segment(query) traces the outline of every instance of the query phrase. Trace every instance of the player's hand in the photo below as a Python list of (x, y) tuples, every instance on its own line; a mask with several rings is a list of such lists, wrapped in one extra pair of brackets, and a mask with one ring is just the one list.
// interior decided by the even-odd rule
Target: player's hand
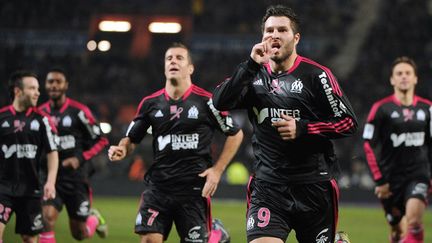
[(198, 176), (202, 177), (206, 177), (206, 182), (202, 191), (202, 197), (206, 197), (213, 196), (217, 189), (222, 173), (222, 171), (220, 171), (213, 167), (207, 169)]
[(282, 114), (282, 119), (278, 121), (272, 122), (272, 125), (276, 128), (283, 140), (292, 140), (296, 138), (296, 122), (294, 118), (284, 114)]
[(74, 169), (75, 170), (79, 168), (80, 164), (79, 159), (76, 157), (69, 157), (62, 161), (62, 166), (65, 167), (69, 167)]
[(118, 161), (123, 159), (126, 155), (126, 147), (124, 146), (110, 146), (109, 150), (108, 151), (108, 156), (111, 161)]
[(391, 184), (387, 183), (380, 186), (376, 186), (375, 189), (375, 195), (380, 199), (385, 199), (389, 198), (392, 194), (392, 192), (390, 190), (390, 185)]
[(43, 201), (44, 200), (53, 199), (57, 196), (56, 195), (55, 185), (56, 184), (47, 182), (44, 187)]
[(253, 60), (259, 64), (261, 64), (268, 63), (270, 59), (271, 51), (270, 39), (268, 38), (259, 43), (254, 45), (253, 47), (250, 55)]

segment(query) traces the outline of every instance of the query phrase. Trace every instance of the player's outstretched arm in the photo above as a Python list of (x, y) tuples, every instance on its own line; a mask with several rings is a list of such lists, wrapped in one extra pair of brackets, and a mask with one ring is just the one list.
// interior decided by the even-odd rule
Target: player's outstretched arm
[(213, 196), (217, 189), (217, 187), (223, 172), (238, 150), (240, 146), (243, 139), (243, 133), (241, 129), (234, 135), (228, 136), (225, 142), (224, 147), (217, 161), (213, 166), (209, 168), (199, 175), (201, 177), (206, 177), (206, 182), (202, 191), (202, 196), (204, 197)]
[(109, 150), (108, 151), (108, 156), (111, 161), (118, 161), (124, 159), (128, 154), (132, 153), (136, 146), (135, 144), (131, 142), (129, 137), (124, 137), (126, 138), (121, 139), (118, 145), (116, 146), (110, 146)]
[(52, 151), (48, 153), (47, 154), (47, 161), (48, 173), (47, 180), (44, 186), (44, 193), (43, 198), (44, 200), (51, 199), (55, 198), (56, 191), (55, 189), (55, 185), (56, 181), (59, 162), (58, 152), (56, 151)]

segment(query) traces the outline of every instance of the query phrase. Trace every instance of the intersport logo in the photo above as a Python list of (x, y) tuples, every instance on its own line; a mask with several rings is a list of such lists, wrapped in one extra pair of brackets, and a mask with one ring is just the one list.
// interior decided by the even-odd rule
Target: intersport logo
[(5, 159), (11, 158), (16, 152), (17, 159), (18, 158), (23, 158), (34, 159), (36, 156), (37, 151), (38, 147), (37, 145), (29, 144), (14, 144), (10, 146), (4, 145), (2, 146), (2, 150), (4, 154)]
[(159, 136), (157, 139), (158, 143), (158, 147), (159, 151), (162, 151), (168, 144), (172, 144), (171, 145), (172, 150), (191, 149), (196, 149), (198, 148), (199, 140), (199, 136), (198, 132), (193, 134), (172, 134), (163, 136)]
[(297, 120), (300, 120), (300, 110), (298, 109), (293, 109), (295, 110), (290, 109), (270, 108), (263, 108), (262, 110), (258, 110), (256, 107), (252, 107), (254, 112), (257, 117), (258, 124), (261, 124), (266, 118), (270, 118), (272, 122), (278, 121), (282, 119), (282, 114), (288, 115), (288, 116), (292, 117)]
[(390, 137), (393, 143), (393, 147), (397, 147), (403, 144), (404, 143), (406, 147), (417, 146), (421, 146), (424, 144), (425, 136), (425, 132), (416, 132), (412, 133), (403, 133), (398, 135), (393, 133)]

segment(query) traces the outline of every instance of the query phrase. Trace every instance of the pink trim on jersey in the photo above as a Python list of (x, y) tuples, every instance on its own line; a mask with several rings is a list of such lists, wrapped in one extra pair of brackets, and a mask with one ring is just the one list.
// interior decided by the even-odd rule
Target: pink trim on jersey
[(247, 202), (247, 211), (248, 211), (250, 207), (251, 197), (251, 193), (250, 186), (253, 179), (253, 176), (250, 176), (247, 186), (247, 192), (246, 196)]
[(368, 141), (367, 141), (365, 142), (364, 143), (364, 149), (366, 156), (367, 161), (370, 169), (373, 175), (374, 180), (378, 180), (382, 178), (382, 174), (378, 166), (377, 162), (376, 157)]
[[(70, 101), (72, 101), (68, 98), (67, 97), (64, 103), (60, 109), (59, 112), (62, 113), (66, 110), (69, 105)], [(83, 106), (82, 103), (81, 105)], [(76, 107), (79, 108), (81, 107)]]
[(206, 196), (207, 208), (207, 231), (210, 235), (212, 228), (212, 221), (211, 204), (211, 198), (209, 195), (207, 198)]
[(338, 205), (340, 196), (339, 188), (335, 179), (333, 179), (330, 181), (333, 189), (333, 202), (334, 218), (335, 222), (333, 226), (333, 241), (334, 239), (337, 227), (338, 221)]
[(352, 119), (353, 118), (347, 117), (341, 121), (337, 123), (325, 122), (320, 122), (313, 124), (309, 124), (307, 125), (309, 134), (319, 134), (325, 132), (332, 132), (341, 133), (348, 130), (354, 126), (354, 123)]
[(27, 108), (29, 109), (27, 110), (25, 115), (28, 117), (28, 115), (29, 117), (31, 113), (35, 112), (37, 108), (35, 107), (29, 107), (31, 108)]
[(10, 109), (11, 105), (10, 105), (0, 108), (0, 113), (6, 112), (7, 110), (12, 111)]
[(212, 97), (212, 94), (209, 92), (195, 85), (193, 85), (191, 91), (192, 92), (198, 95), (210, 98)]
[[(296, 58), (294, 63), (292, 67), (287, 70), (286, 73), (289, 74), (293, 72), (299, 65), (303, 59), (303, 57), (299, 55)], [(272, 72), (271, 68), (270, 63), (266, 63), (262, 65), (266, 68), (266, 69), (269, 74), (272, 74)]]
[(42, 110), (46, 110), (46, 112), (50, 113), (51, 111), (51, 105), (50, 107), (51, 101), (48, 101), (39, 106), (39, 109)]
[(393, 94), (390, 96), (386, 97), (374, 103), (371, 109), (367, 118), (367, 122), (369, 122), (374, 119), (377, 111), (379, 107), (386, 103), (392, 102), (396, 104), (398, 104), (396, 99)]
[(269, 74), (273, 74), (272, 73), (271, 67), (269, 63), (264, 63), (263, 65), (266, 69)]
[(162, 89), (148, 96), (144, 97), (141, 101), (138, 106), (137, 111), (135, 116), (138, 116), (139, 114), (140, 109), (141, 109), (144, 102), (149, 99), (152, 98), (159, 96), (163, 94), (165, 94), (165, 97), (168, 101), (169, 100), (169, 96), (168, 99), (167, 98), (167, 94), (165, 90), (166, 89)]
[(194, 85), (192, 84), (186, 91), (183, 95), (182, 98), (182, 100), (186, 100), (190, 95), (193, 89)]
[(68, 106), (70, 106), (81, 110), (84, 111), (86, 117), (88, 118), (89, 122), (90, 125), (94, 125), (96, 122), (96, 120), (92, 114), (92, 113), (89, 108), (85, 105), (75, 100), (67, 98), (66, 102), (65, 103), (60, 110), (60, 112), (64, 112)]
[(327, 75), (330, 81), (330, 84), (332, 88), (334, 93), (338, 95), (340, 97), (342, 97), (342, 92), (336, 79), (330, 69), (310, 59), (303, 57), (302, 56), (302, 61), (313, 65), (318, 67), (324, 71)]
[(16, 115), (16, 111), (13, 106), (14, 105), (11, 105), (8, 107), (10, 111), (13, 115)]
[(432, 101), (429, 100), (421, 97), (419, 96), (414, 96), (414, 97), (416, 101), (425, 103), (432, 106)]
[(303, 57), (299, 55), (298, 55), (293, 65), (287, 72), (287, 74), (289, 74), (293, 72), (299, 65), (303, 59)]
[(109, 144), (108, 139), (104, 137), (100, 137), (102, 138), (93, 146), (88, 150), (83, 152), (83, 156), (85, 160), (88, 160), (97, 155), (105, 146)]

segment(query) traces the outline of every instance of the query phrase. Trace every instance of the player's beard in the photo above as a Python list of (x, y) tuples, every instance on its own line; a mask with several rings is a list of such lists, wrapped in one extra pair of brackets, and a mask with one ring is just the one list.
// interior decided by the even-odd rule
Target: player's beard
[(294, 39), (286, 45), (281, 46), (278, 51), (279, 51), (280, 54), (271, 56), (271, 60), (279, 64), (283, 62), (289, 58), (292, 54), (294, 49)]
[[(31, 107), (35, 107), (37, 104), (33, 104), (33, 102), (30, 95), (25, 95), (24, 98), (23, 96), (21, 101), (24, 108), (27, 109)], [(37, 103), (37, 101), (35, 102)]]

